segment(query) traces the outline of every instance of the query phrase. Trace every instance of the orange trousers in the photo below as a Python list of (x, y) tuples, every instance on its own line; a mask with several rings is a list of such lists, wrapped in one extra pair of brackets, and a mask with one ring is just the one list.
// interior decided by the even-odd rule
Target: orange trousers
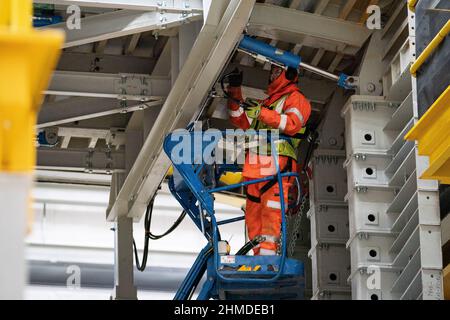
[[(254, 255), (275, 255), (278, 248), (278, 243), (280, 239), (282, 219), (281, 212), (280, 191), (278, 182), (267, 191), (261, 195), (261, 188), (267, 184), (266, 182), (255, 184), (247, 186), (247, 191), (246, 212), (245, 217), (249, 239), (251, 240), (258, 236), (263, 236), (267, 240), (254, 249)], [(291, 179), (287, 177), (282, 180), (285, 209), (286, 211), (288, 207), (288, 194), (292, 184)]]

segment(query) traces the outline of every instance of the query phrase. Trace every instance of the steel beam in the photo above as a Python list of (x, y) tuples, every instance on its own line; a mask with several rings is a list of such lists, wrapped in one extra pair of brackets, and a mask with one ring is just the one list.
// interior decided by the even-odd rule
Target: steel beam
[(325, 11), (328, 6), (330, 2), (330, 0), (318, 0), (313, 11), (317, 14), (321, 14)]
[(96, 172), (125, 171), (125, 160), (124, 153), (119, 151), (111, 151), (110, 155), (105, 152), (85, 150), (52, 149), (49, 148), (39, 148), (37, 152), (37, 168), (41, 170), (58, 170)]
[(47, 103), (43, 105), (39, 114), (37, 128), (41, 129), (47, 127), (58, 126), (78, 121), (102, 117), (115, 114), (126, 113), (142, 110), (151, 107), (158, 107), (163, 104), (163, 99), (144, 103), (135, 101), (131, 101), (124, 104), (120, 105), (120, 101), (114, 99), (96, 98), (70, 98), (60, 101), (51, 103)]
[[(84, 185), (89, 185), (110, 187), (111, 183), (111, 175), (101, 174), (92, 174), (81, 172), (74, 172), (51, 170), (35, 170), (35, 181), (39, 183), (54, 183)], [(39, 199), (34, 199), (37, 200), (39, 203)]]
[(160, 12), (143, 12), (131, 10), (120, 10), (108, 13), (90, 16), (81, 20), (81, 29), (69, 30), (65, 23), (56, 24), (46, 28), (61, 29), (66, 32), (66, 41), (63, 47), (67, 48), (125, 36), (145, 32), (157, 30), (163, 30), (175, 27), (188, 22), (200, 20), (203, 16), (197, 13), (185, 14)]
[(152, 58), (128, 55), (127, 56), (121, 55), (104, 54), (94, 53), (70, 52), (67, 51), (63, 53), (58, 64), (57, 70), (63, 71), (107, 73), (111, 74), (130, 73), (149, 73), (154, 68), (156, 61)]
[[(124, 215), (138, 219), (142, 216), (150, 199), (157, 189), (171, 164), (162, 149), (163, 142), (166, 135), (175, 129), (186, 127), (200, 110), (201, 106), (237, 44), (246, 25), (254, 6), (255, 0), (231, 0), (218, 25), (206, 24), (201, 31), (188, 58), (175, 83), (138, 157), (112, 207), (108, 212), (108, 220), (115, 220), (120, 216)], [(212, 1), (210, 12), (217, 10), (214, 6), (221, 5), (220, 1)]]
[(137, 33), (130, 36), (125, 47), (124, 52), (125, 55), (132, 55), (135, 50), (140, 40), (142, 34), (141, 33)]
[(137, 300), (137, 289), (134, 284), (133, 241), (133, 219), (123, 216), (117, 219), (114, 231), (115, 235), (114, 266), (114, 288), (111, 299), (116, 300)]
[(356, 48), (360, 48), (371, 34), (370, 30), (359, 24), (338, 19), (309, 13), (307, 12), (265, 4), (257, 4), (253, 12), (249, 22), (248, 31), (250, 34), (288, 42), (301, 43), (305, 34), (320, 41), (330, 42), (336, 44), (344, 44)]
[(127, 9), (132, 10), (155, 11), (162, 11), (178, 13), (191, 12), (202, 13), (203, 9), (202, 0), (173, 0), (169, 1), (151, 0), (75, 0), (34, 0), (33, 3), (42, 3), (60, 5), (77, 5), (81, 7), (107, 8), (110, 9)]
[(59, 127), (57, 132), (59, 137), (70, 138), (80, 138), (91, 139), (89, 146), (90, 149), (95, 148), (96, 144), (99, 140), (105, 140), (106, 144), (109, 144), (117, 149), (121, 146), (125, 144), (125, 134), (123, 130), (117, 130), (109, 129), (111, 130), (101, 129), (84, 128), (74, 127)]
[(357, 0), (348, 0), (340, 12), (339, 17), (341, 19), (342, 19), (346, 20), (355, 6)]
[(141, 74), (114, 74), (83, 72), (56, 71), (54, 74), (48, 90), (43, 94), (54, 95), (105, 98), (110, 98), (124, 100), (144, 101), (159, 100), (166, 97), (170, 91), (171, 83), (170, 78), (162, 76), (160, 77)]

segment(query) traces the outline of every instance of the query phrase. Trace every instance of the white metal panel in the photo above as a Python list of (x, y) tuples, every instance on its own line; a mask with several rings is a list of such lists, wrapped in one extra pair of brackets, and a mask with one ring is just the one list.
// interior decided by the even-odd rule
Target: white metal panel
[(368, 154), (363, 158), (354, 156), (348, 159), (345, 164), (345, 168), (347, 169), (348, 183), (348, 189), (352, 190), (358, 187), (388, 187), (389, 179), (386, 173), (386, 168), (392, 159), (387, 156), (381, 156), (377, 155), (373, 156)]
[(325, 246), (321, 246), (313, 247), (308, 254), (312, 261), (313, 292), (314, 296), (320, 292), (328, 291), (332, 292), (345, 293), (349, 293), (349, 288), (347, 284), (347, 279), (350, 275), (349, 253), (344, 246), (336, 245), (327, 245)]
[(349, 240), (347, 246), (351, 252), (352, 272), (364, 267), (367, 267), (373, 264), (378, 265), (388, 266), (393, 262), (394, 256), (389, 251), (395, 239), (391, 234), (378, 234), (374, 233), (370, 234), (366, 233), (360, 233)]
[(319, 204), (343, 204), (345, 196), (347, 192), (346, 173), (343, 167), (345, 157), (345, 153), (342, 151), (318, 149), (314, 153), (311, 161), (311, 165), (313, 172), (313, 180), (310, 184), (310, 192), (312, 193), (314, 201)]
[(349, 193), (347, 197), (348, 201), (350, 232), (350, 236), (363, 232), (374, 232), (379, 231), (386, 232), (390, 232), (397, 215), (388, 214), (387, 211), (390, 201), (395, 198), (393, 190), (369, 190), (364, 193), (359, 193), (355, 191)]
[(314, 243), (345, 244), (349, 238), (349, 234), (348, 211), (346, 207), (319, 206), (317, 207), (312, 207), (309, 213), (309, 217), (311, 221), (311, 243)]
[(398, 102), (392, 102), (386, 101), (383, 97), (361, 96), (352, 96), (348, 101), (342, 110), (341, 116), (345, 118), (346, 130), (346, 140), (347, 158), (358, 153), (377, 153), (386, 154), (391, 146), (397, 133), (383, 130), (387, 122), (391, 119), (395, 109), (394, 107), (401, 104)]
[(373, 274), (368, 274), (366, 269), (362, 269), (354, 273), (351, 278), (352, 294), (352, 300), (389, 300), (398, 299), (399, 296), (391, 293), (390, 290), (393, 282), (394, 282), (398, 275), (396, 272), (381, 269), (377, 276), (379, 276), (380, 282), (380, 288), (372, 288), (372, 282), (371, 284)]

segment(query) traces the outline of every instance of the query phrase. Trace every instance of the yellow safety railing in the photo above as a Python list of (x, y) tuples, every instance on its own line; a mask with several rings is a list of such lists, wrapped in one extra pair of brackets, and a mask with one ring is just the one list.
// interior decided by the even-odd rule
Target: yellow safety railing
[(441, 43), (450, 32), (450, 20), (449, 20), (425, 49), (422, 53), (417, 59), (411, 67), (410, 70), (411, 74), (416, 78), (417, 72), (426, 61), (434, 52)]
[(413, 12), (415, 12), (415, 8), (419, 0), (409, 0), (408, 3), (408, 8)]
[(418, 155), (429, 156), (429, 168), (422, 174), (421, 179), (439, 180), (444, 184), (450, 184), (450, 107), (450, 85), (442, 95), (441, 95), (414, 127), (405, 137), (406, 140), (418, 140)]
[(55, 30), (37, 31), (32, 28), (32, 0), (0, 0), (0, 73), (4, 73), (0, 78), (0, 172), (25, 172), (32, 171), (35, 165), (35, 127), (37, 114), (42, 97), (42, 92), (47, 87), (51, 74), (57, 63), (64, 40), (64, 34)]

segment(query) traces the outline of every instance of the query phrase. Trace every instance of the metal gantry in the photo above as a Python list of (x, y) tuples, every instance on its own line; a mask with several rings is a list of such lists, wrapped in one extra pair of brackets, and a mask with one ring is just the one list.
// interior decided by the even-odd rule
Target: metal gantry
[[(184, 1), (102, 0), (39, 0), (33, 2), (54, 4), (60, 9), (68, 5), (77, 5), (99, 13), (82, 18), (83, 30), (67, 30), (66, 25), (55, 25), (48, 28), (64, 28), (67, 32), (66, 51), (51, 85), (38, 122), (39, 129), (59, 129), (62, 149), (40, 148), (38, 166), (45, 169), (114, 173), (108, 219), (118, 223), (116, 254), (127, 262), (117, 266), (116, 278), (118, 298), (134, 298), (130, 240), (131, 220), (140, 218), (168, 169), (168, 162), (161, 149), (163, 137), (174, 129), (184, 127), (199, 113), (221, 71), (225, 67), (244, 28), (252, 35), (267, 38), (283, 47), (288, 43), (295, 54), (306, 53), (313, 58), (309, 63), (315, 66), (327, 64), (330, 72), (343, 69), (371, 36), (360, 66), (357, 94), (349, 99), (330, 82), (313, 79), (307, 71), (300, 81), (303, 93), (312, 100), (315, 114), (328, 109), (319, 129), (320, 143), (311, 162), (313, 174), (309, 217), (311, 224), (312, 295), (314, 299), (424, 299), (443, 298), (439, 290), (441, 282), (439, 212), (437, 184), (419, 179), (426, 166), (426, 159), (419, 156), (415, 144), (402, 140), (418, 117), (417, 86), (407, 70), (415, 56), (415, 17), (407, 12), (406, 0), (388, 14), (390, 18), (383, 30), (371, 31), (362, 24), (368, 17), (354, 0), (339, 6), (329, 0), (313, 1), (291, 1), (288, 8), (281, 7), (281, 1), (273, 0), (260, 4), (245, 0)], [(254, 61), (247, 62), (252, 68), (241, 66), (248, 75), (245, 80), (249, 92), (266, 87), (267, 67), (259, 68)], [(103, 148), (104, 132), (111, 126), (124, 128), (118, 151)], [(70, 138), (79, 136), (92, 138), (85, 149), (69, 149)], [(156, 37), (149, 46), (145, 34)], [(97, 130), (103, 130), (99, 143)], [(143, 49), (138, 46), (143, 42), (148, 45)], [(245, 60), (237, 54), (237, 60)]]

